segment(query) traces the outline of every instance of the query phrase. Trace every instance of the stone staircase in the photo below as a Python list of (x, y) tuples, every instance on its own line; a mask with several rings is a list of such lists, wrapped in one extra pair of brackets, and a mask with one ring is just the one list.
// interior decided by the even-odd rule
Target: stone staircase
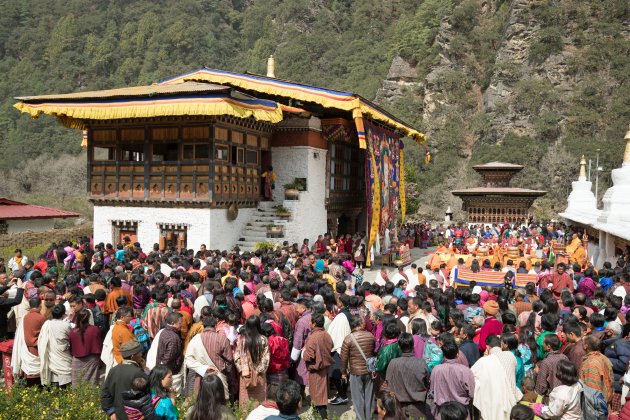
[[(264, 241), (270, 241), (278, 243), (282, 243), (286, 234), (286, 225), (287, 221), (278, 218), (273, 207), (279, 203), (268, 201), (260, 201), (257, 210), (252, 216), (241, 233), (237, 244), (241, 251), (252, 251), (256, 243)], [(285, 229), (282, 236), (271, 238), (267, 238), (267, 224), (284, 225)]]

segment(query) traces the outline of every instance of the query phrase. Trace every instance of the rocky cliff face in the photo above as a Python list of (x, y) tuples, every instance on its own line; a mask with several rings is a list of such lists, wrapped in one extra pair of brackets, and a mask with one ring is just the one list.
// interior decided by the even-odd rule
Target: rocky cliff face
[[(419, 181), (428, 183), (425, 191), (446, 190), (475, 180), (470, 169), (473, 164), (490, 160), (501, 160), (524, 164), (528, 167), (515, 181), (516, 186), (544, 187), (553, 193), (537, 203), (538, 217), (552, 217), (565, 206), (570, 182), (577, 169), (577, 156), (584, 154), (594, 158), (595, 148), (601, 148), (607, 171), (619, 165), (625, 125), (630, 121), (630, 102), (627, 98), (630, 71), (621, 71), (621, 66), (630, 65), (630, 3), (618, 1), (538, 0), (464, 0), (452, 9), (452, 13), (442, 19), (434, 43), (437, 52), (436, 63), (422, 79), (412, 78), (415, 73), (424, 73), (399, 56), (394, 59), (389, 74), (377, 96), (378, 101), (392, 107), (408, 99), (409, 92), (415, 92), (413, 100), (422, 117), (423, 127), (428, 136), (428, 147), (440, 163), (433, 170), (448, 171), (443, 177), (420, 174)], [(425, 211), (441, 216), (443, 206), (454, 202), (450, 197), (436, 200), (436, 207)], [(613, 115), (622, 118), (622, 124), (617, 123)], [(607, 183), (604, 173), (599, 183)]]

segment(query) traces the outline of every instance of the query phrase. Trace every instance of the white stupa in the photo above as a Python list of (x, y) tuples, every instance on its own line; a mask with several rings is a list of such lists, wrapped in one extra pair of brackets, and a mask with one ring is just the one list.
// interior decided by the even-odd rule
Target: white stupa
[(596, 199), (592, 191), (592, 182), (586, 180), (586, 161), (583, 155), (580, 162), (580, 168), (578, 180), (572, 182), (572, 190), (567, 200), (568, 204), (566, 209), (560, 216), (571, 221), (586, 225), (592, 224), (596, 222), (601, 212), (597, 207)]
[(624, 155), (624, 160), (621, 167), (613, 170), (611, 174), (613, 183), (613, 186), (608, 189), (603, 197), (603, 209), (598, 217), (594, 227), (630, 241), (630, 127), (624, 138), (626, 145)]
[(603, 203), (604, 207), (593, 226), (600, 231), (599, 245), (600, 251), (596, 263), (598, 267), (605, 261), (609, 261), (614, 262), (616, 245), (615, 238), (620, 238), (626, 241), (630, 241), (630, 126), (624, 138), (626, 143), (623, 162), (621, 167), (613, 170), (611, 174), (612, 176), (613, 185), (606, 192), (603, 197)]

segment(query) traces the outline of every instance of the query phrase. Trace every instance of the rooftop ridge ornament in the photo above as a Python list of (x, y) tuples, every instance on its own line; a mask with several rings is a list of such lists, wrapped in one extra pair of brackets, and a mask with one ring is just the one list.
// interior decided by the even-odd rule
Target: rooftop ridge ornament
[(270, 55), (267, 61), (267, 71), (266, 76), (268, 77), (275, 78), (275, 60), (273, 56), (274, 55)]
[(585, 181), (586, 179), (586, 162), (585, 157), (583, 154), (580, 161), (580, 164), (579, 176), (578, 180), (581, 181)]

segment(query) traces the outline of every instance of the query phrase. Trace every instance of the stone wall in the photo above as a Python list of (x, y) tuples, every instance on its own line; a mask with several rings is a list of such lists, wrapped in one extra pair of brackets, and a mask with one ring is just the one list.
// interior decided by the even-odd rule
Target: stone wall
[(7, 234), (16, 234), (29, 231), (32, 232), (46, 232), (54, 229), (55, 219), (49, 218), (44, 219), (29, 219), (7, 220), (8, 229), (7, 230)]
[(66, 240), (76, 241), (77, 237), (84, 236), (92, 237), (92, 223), (87, 223), (82, 225), (61, 229), (54, 229), (42, 232), (37, 232), (29, 231), (12, 234), (0, 235), (0, 248), (6, 247), (27, 248), (59, 241)]

